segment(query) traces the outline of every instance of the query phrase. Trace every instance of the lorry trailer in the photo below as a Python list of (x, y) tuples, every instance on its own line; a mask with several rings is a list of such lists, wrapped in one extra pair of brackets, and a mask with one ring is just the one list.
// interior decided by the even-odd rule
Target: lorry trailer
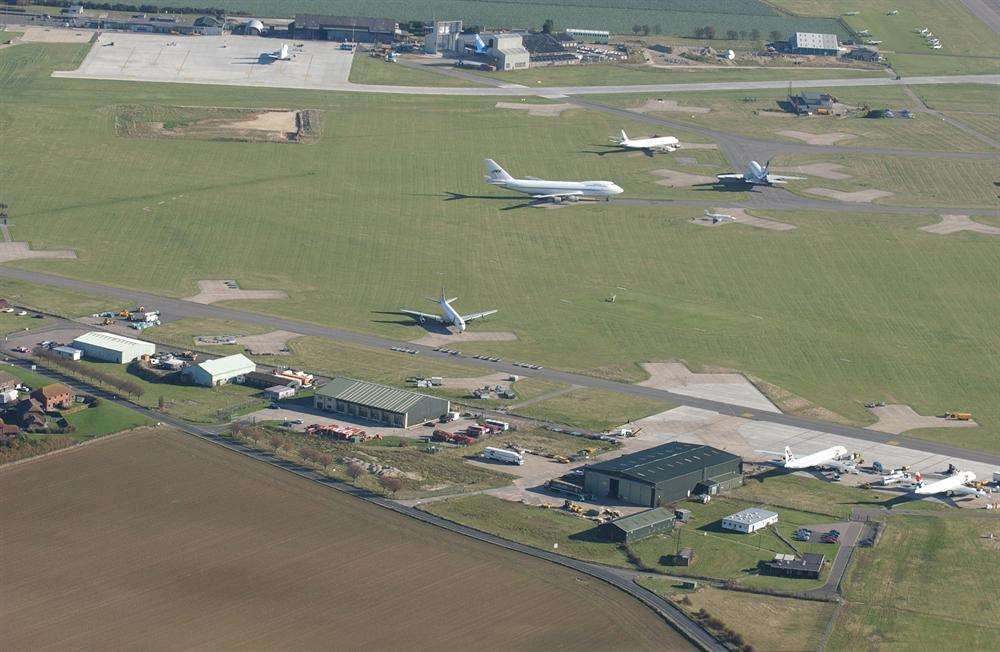
[(514, 451), (507, 450), (490, 447), (483, 449), (482, 457), (486, 459), (490, 459), (514, 465), (523, 465), (524, 459), (522, 455)]

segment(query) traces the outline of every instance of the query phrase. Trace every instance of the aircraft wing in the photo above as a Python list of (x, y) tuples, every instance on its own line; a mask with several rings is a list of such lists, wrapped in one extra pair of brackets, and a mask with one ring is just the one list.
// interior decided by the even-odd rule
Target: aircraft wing
[(580, 191), (569, 191), (567, 192), (559, 193), (543, 194), (539, 194), (531, 195), (535, 199), (550, 199), (573, 196), (582, 196), (584, 192)]
[(831, 460), (824, 463), (824, 466), (828, 466), (836, 469), (842, 473), (850, 472), (854, 471), (857, 467), (856, 463), (852, 460)]
[(419, 321), (423, 321), (427, 320), (440, 323), (444, 323), (443, 319), (439, 315), (435, 315), (406, 309), (400, 309), (399, 312), (415, 318)]
[(717, 175), (717, 179), (724, 182), (729, 181), (745, 181), (744, 175), (740, 173), (734, 173), (732, 174), (723, 174)]
[(489, 316), (498, 312), (498, 310), (489, 310), (487, 311), (482, 311), (466, 315), (462, 315), (463, 321), (467, 322)]
[(768, 183), (775, 184), (782, 184), (790, 180), (800, 180), (807, 179), (804, 177), (792, 176), (778, 175), (768, 174), (767, 179)]
[(977, 497), (985, 497), (986, 493), (982, 490), (971, 487), (966, 486), (962, 485), (951, 490), (953, 493), (965, 495), (969, 495)]

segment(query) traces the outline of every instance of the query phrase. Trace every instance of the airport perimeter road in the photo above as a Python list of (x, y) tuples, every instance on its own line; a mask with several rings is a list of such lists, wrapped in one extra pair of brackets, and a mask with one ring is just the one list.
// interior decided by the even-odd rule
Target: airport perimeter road
[[(625, 569), (618, 569), (591, 563), (552, 553), (476, 530), (399, 503), (358, 487), (341, 482), (267, 452), (254, 449), (235, 441), (224, 438), (210, 430), (126, 401), (106, 391), (52, 369), (39, 365), (34, 372), (67, 385), (77, 391), (100, 397), (142, 414), (149, 418), (225, 448), (231, 451), (295, 474), (303, 478), (422, 522), (483, 542), (554, 563), (610, 584), (637, 599), (659, 615), (698, 649), (714, 652), (725, 652), (725, 648), (703, 628), (670, 602), (634, 582), (635, 574)], [(32, 362), (16, 358), (10, 361), (19, 368), (30, 369)]]
[(700, 200), (679, 200), (628, 198), (623, 199), (611, 198), (608, 203), (627, 206), (689, 206), (695, 208), (786, 210), (797, 210), (806, 209), (817, 212), (857, 213), (872, 214), (937, 215), (947, 212), (959, 212), (971, 215), (1000, 215), (1000, 208), (970, 207), (955, 207), (943, 208), (913, 207), (897, 205), (861, 203), (845, 203), (800, 197), (780, 188), (759, 187), (749, 191), (751, 195), (750, 199), (744, 202), (735, 202)]
[(403, 344), (431, 358), (444, 359), (470, 366), (486, 368), (496, 372), (517, 374), (526, 377), (536, 377), (568, 384), (654, 399), (759, 421), (800, 428), (882, 444), (890, 442), (901, 447), (957, 459), (964, 459), (1000, 467), (1000, 455), (861, 428), (748, 408), (738, 405), (687, 396), (667, 391), (551, 369), (528, 369), (503, 361), (497, 362), (447, 354), (426, 346), (272, 316), (212, 305), (198, 304), (179, 299), (38, 272), (4, 266), (0, 266), (0, 276), (90, 294), (103, 296), (141, 305), (155, 306), (170, 318), (211, 318), (246, 322), (276, 330), (283, 330), (376, 348), (398, 347)]

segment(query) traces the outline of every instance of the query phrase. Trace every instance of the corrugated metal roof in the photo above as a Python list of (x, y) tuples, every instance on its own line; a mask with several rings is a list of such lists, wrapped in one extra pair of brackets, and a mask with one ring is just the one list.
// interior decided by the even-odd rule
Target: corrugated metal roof
[(839, 43), (837, 35), (833, 34), (810, 33), (796, 32), (795, 39), (797, 48), (806, 49), (815, 49), (834, 50), (838, 49)]
[(672, 511), (662, 507), (658, 507), (627, 516), (622, 517), (611, 521), (613, 525), (626, 532), (632, 532), (651, 525), (675, 519)]
[(205, 361), (197, 365), (200, 368), (212, 376), (223, 375), (231, 373), (253, 371), (255, 370), (255, 363), (242, 354), (235, 354), (229, 356)]
[(112, 333), (99, 331), (93, 331), (84, 334), (74, 339), (73, 342), (115, 350), (121, 350), (125, 347), (132, 347), (137, 345), (149, 347), (154, 344)]
[(438, 400), (445, 400), (433, 397), (379, 384), (342, 377), (336, 377), (320, 388), (316, 390), (316, 394), (392, 412), (405, 412), (424, 399)]
[(692, 472), (707, 467), (740, 460), (738, 456), (709, 446), (679, 442), (672, 442), (603, 462), (587, 467), (587, 471), (597, 471), (617, 476), (649, 483), (655, 483)]

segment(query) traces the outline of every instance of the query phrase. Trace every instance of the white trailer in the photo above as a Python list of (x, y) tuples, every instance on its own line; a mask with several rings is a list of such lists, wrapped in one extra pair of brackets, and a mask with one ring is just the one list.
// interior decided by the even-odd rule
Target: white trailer
[(486, 459), (490, 459), (514, 465), (523, 465), (524, 459), (522, 455), (514, 451), (488, 447), (483, 450), (482, 457)]

